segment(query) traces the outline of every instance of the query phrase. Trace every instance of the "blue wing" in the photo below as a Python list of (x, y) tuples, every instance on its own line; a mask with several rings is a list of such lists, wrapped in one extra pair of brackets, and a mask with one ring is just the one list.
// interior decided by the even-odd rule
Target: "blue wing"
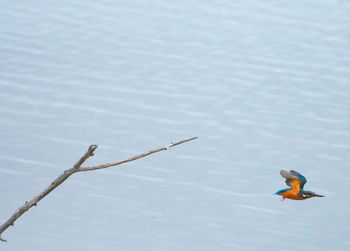
[(297, 177), (297, 178), (300, 182), (300, 189), (303, 189), (304, 186), (307, 181), (307, 179), (302, 175), (296, 171), (292, 170), (290, 170), (290, 173), (295, 176)]

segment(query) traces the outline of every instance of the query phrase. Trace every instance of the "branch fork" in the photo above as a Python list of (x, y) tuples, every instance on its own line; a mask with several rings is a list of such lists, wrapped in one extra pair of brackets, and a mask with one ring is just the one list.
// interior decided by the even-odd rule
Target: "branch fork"
[(53, 190), (61, 184), (68, 178), (73, 174), (77, 172), (90, 171), (106, 168), (119, 165), (128, 162), (145, 157), (151, 154), (165, 150), (167, 150), (172, 147), (181, 144), (199, 138), (197, 137), (193, 137), (188, 139), (182, 140), (175, 143), (172, 143), (166, 146), (154, 149), (148, 152), (137, 155), (130, 158), (115, 162), (95, 166), (91, 166), (83, 167), (82, 166), (89, 157), (94, 156), (94, 152), (98, 147), (98, 145), (90, 145), (86, 153), (74, 164), (72, 168), (66, 170), (60, 175), (45, 189), (41, 193), (34, 197), (30, 200), (25, 202), (7, 221), (0, 226), (0, 240), (5, 242), (8, 240), (2, 239), (1, 234), (10, 226), (14, 226), (14, 222), (33, 206), (37, 206), (37, 203), (46, 196)]

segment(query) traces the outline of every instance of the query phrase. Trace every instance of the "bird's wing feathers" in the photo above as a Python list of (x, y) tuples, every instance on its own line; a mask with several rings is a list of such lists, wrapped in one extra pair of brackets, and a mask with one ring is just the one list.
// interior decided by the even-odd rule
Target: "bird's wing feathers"
[[(302, 184), (298, 177), (294, 174), (292, 172), (284, 171), (286, 170), (281, 170), (280, 172), (281, 176), (285, 178), (286, 179), (285, 183), (293, 189), (297, 190), (297, 192), (299, 192), (302, 186), (301, 184)], [(302, 177), (306, 180), (303, 176)], [(293, 172), (295, 172), (294, 170)]]
[(300, 189), (303, 189), (304, 186), (307, 181), (307, 180), (304, 176), (297, 172), (293, 170), (290, 170), (290, 172), (291, 174), (296, 176), (297, 180), (298, 178), (300, 182)]

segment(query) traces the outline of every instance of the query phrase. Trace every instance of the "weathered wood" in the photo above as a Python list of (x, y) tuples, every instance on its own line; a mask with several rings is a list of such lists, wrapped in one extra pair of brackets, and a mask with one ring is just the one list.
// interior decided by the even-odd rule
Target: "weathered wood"
[(117, 162), (109, 163), (101, 165), (94, 166), (88, 167), (80, 167), (76, 170), (79, 171), (88, 171), (106, 168), (122, 164), (128, 162), (133, 161), (137, 159), (145, 157), (149, 155), (160, 151), (167, 150), (172, 147), (198, 138), (199, 137), (193, 137), (188, 139), (187, 139), (179, 141), (179, 142), (169, 144), (168, 146), (161, 147), (135, 156), (127, 159), (122, 160)]
[(120, 161), (96, 166), (86, 167), (81, 167), (82, 164), (90, 157), (94, 155), (94, 151), (98, 148), (98, 145), (90, 145), (86, 153), (76, 162), (72, 168), (66, 170), (60, 175), (43, 191), (39, 194), (30, 200), (25, 202), (24, 205), (17, 209), (15, 213), (4, 223), (0, 226), (0, 241), (7, 241), (1, 237), (1, 235), (9, 226), (13, 226), (15, 221), (22, 215), (32, 207), (37, 205), (38, 202), (46, 196), (53, 190), (61, 184), (74, 173), (84, 171), (90, 171), (109, 167), (118, 165), (138, 159), (160, 151), (167, 150), (172, 147), (181, 144), (198, 138), (199, 137), (194, 137), (188, 139), (182, 140), (175, 143), (172, 143), (167, 146), (158, 148), (142, 154)]

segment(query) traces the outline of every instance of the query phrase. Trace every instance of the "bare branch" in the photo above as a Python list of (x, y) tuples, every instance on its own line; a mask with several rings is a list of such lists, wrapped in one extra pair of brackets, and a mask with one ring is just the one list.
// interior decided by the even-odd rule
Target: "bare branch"
[(120, 161), (112, 163), (101, 165), (89, 167), (81, 167), (82, 164), (90, 157), (94, 155), (94, 151), (98, 148), (98, 145), (90, 145), (87, 151), (76, 163), (72, 168), (65, 170), (63, 174), (59, 175), (45, 190), (38, 195), (33, 198), (29, 201), (26, 201), (24, 205), (17, 209), (17, 211), (4, 223), (0, 226), (0, 241), (7, 241), (1, 237), (1, 235), (9, 226), (13, 226), (15, 221), (24, 213), (30, 209), (31, 207), (36, 206), (38, 202), (46, 196), (53, 190), (65, 181), (69, 177), (73, 174), (77, 172), (83, 171), (87, 171), (100, 169), (122, 164), (128, 162), (141, 158), (145, 157), (149, 155), (160, 151), (167, 150), (172, 147), (181, 144), (199, 138), (197, 137), (191, 138), (173, 143), (165, 147), (158, 148), (142, 154)]
[(81, 167), (76, 170), (79, 171), (88, 171), (106, 168), (122, 164), (128, 162), (133, 161), (137, 159), (145, 157), (149, 155), (160, 151), (167, 150), (172, 147), (198, 138), (199, 137), (193, 137), (188, 139), (187, 139), (179, 141), (179, 142), (169, 144), (168, 146), (161, 147), (135, 156), (127, 159), (122, 160), (117, 162), (109, 163), (101, 165), (94, 166), (88, 167)]
[(87, 151), (74, 166), (74, 169), (77, 170), (89, 157), (94, 155), (94, 151), (98, 148), (98, 145), (90, 145)]
[(46, 196), (53, 190), (62, 183), (71, 175), (76, 172), (79, 167), (91, 156), (93, 156), (94, 152), (97, 148), (99, 146), (95, 145), (90, 145), (87, 151), (73, 167), (64, 171), (64, 173), (59, 176), (42, 192), (38, 195), (33, 198), (29, 201), (26, 201), (25, 204), (18, 209), (4, 224), (0, 226), (0, 240), (3, 241), (7, 241), (1, 237), (1, 235), (9, 226), (14, 225), (14, 222), (24, 213), (32, 207), (37, 205), (37, 204), (40, 200)]

